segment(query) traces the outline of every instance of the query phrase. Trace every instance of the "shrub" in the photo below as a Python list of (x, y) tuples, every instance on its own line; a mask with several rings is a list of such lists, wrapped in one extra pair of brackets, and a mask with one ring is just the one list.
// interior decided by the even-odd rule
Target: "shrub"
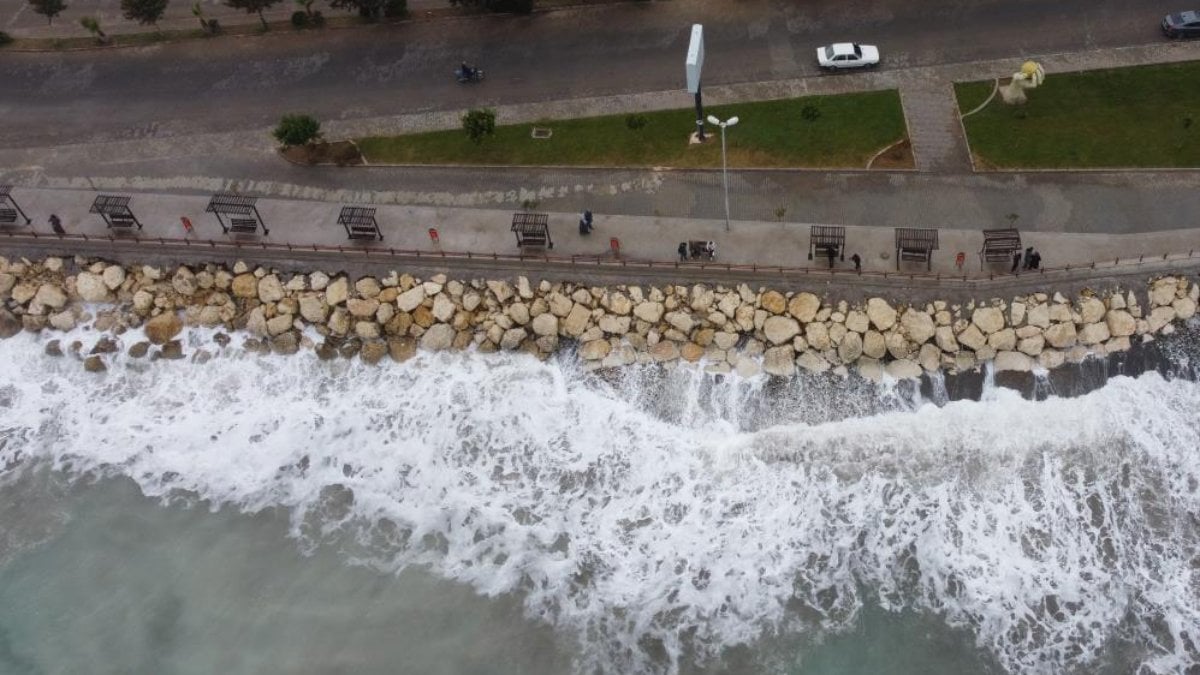
[(495, 112), (490, 109), (472, 109), (462, 116), (462, 126), (473, 143), (480, 144), (488, 136), (494, 135), (495, 129)]
[(207, 19), (207, 25), (208, 35), (217, 35), (220, 31), (220, 26), (219, 21), (216, 17), (211, 19)]
[(320, 27), (325, 24), (325, 20), (322, 12), (318, 10), (313, 12), (309, 16), (309, 21), (312, 26), (316, 27)]
[(302, 10), (299, 10), (292, 13), (290, 20), (293, 27), (299, 29), (306, 28), (309, 24), (309, 17), (307, 13)]
[(639, 130), (645, 127), (648, 121), (644, 115), (632, 114), (626, 116), (625, 123), (628, 129), (633, 130)]
[(801, 118), (810, 122), (817, 120), (822, 115), (819, 109), (812, 105), (805, 105), (801, 110)]
[(13, 38), (8, 34), (6, 32), (0, 31), (0, 46), (11, 44), (13, 42)]
[(320, 138), (320, 123), (314, 118), (306, 114), (284, 115), (278, 126), (273, 133), (274, 138), (286, 147), (308, 144)]
[(402, 18), (408, 16), (407, 4), (407, 0), (387, 0), (384, 9), (384, 16), (388, 18)]

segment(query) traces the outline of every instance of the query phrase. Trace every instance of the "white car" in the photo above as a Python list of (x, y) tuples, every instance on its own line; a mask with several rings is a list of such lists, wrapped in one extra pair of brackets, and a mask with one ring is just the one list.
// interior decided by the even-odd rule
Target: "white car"
[(847, 69), (876, 66), (879, 62), (879, 52), (876, 46), (853, 43), (836, 43), (816, 49), (820, 67), (828, 70)]

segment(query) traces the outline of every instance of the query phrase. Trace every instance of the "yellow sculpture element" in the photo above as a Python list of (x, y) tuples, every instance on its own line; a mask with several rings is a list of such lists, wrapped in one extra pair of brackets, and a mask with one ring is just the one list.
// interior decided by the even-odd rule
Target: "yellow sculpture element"
[(1000, 90), (1003, 100), (1010, 105), (1022, 104), (1027, 102), (1025, 91), (1039, 86), (1044, 82), (1045, 74), (1041, 65), (1032, 61), (1026, 61), (1021, 67), (1019, 72), (1012, 75), (1011, 82)]

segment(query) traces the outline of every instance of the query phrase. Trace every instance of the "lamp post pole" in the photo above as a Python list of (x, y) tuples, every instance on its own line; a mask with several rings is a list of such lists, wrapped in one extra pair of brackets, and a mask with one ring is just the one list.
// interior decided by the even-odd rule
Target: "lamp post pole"
[(721, 131), (723, 180), (724, 190), (725, 221), (726, 232), (730, 230), (730, 219), (729, 196), (727, 168), (726, 143), (726, 127), (736, 125), (740, 119), (736, 116), (732, 117), (725, 121), (721, 121), (714, 116), (708, 116), (708, 123), (719, 126)]

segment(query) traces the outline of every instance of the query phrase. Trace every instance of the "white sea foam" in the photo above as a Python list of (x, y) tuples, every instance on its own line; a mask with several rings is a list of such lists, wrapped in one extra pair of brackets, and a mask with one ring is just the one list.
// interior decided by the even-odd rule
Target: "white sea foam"
[[(151, 496), (185, 489), (220, 504), (291, 509), (295, 536), (305, 543), (354, 535), (346, 556), (390, 569), (421, 563), (484, 594), (522, 592), (529, 613), (578, 636), (585, 650), (579, 665), (620, 672), (673, 669), (681, 653), (708, 654), (773, 633), (836, 630), (851, 625), (867, 593), (887, 607), (930, 610), (973, 633), (1013, 673), (1086, 669), (1116, 638), (1144, 645), (1143, 672), (1178, 672), (1200, 663), (1200, 532), (1200, 386), (1155, 375), (1119, 379), (1084, 397), (1031, 402), (1006, 389), (990, 389), (982, 402), (906, 405), (896, 392), (874, 392), (868, 405), (852, 384), (770, 390), (758, 382), (715, 382), (701, 374), (672, 373), (665, 388), (636, 373), (612, 384), (589, 379), (561, 365), (515, 356), (423, 355), (402, 366), (372, 368), (346, 362), (321, 363), (310, 355), (259, 358), (232, 351), (202, 366), (186, 362), (143, 363), (118, 356), (105, 376), (86, 375), (74, 359), (44, 357), (36, 337), (25, 335), (0, 343), (0, 466), (41, 458), (73, 471), (130, 475)], [(775, 396), (826, 400), (820, 414), (754, 416), (754, 407)], [(845, 418), (846, 408), (873, 413)]]

